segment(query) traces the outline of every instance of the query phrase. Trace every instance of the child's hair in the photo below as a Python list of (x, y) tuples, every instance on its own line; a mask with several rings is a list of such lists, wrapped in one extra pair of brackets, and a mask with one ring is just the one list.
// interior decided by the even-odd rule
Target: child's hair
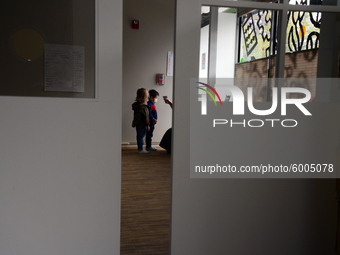
[(149, 96), (155, 98), (157, 96), (159, 96), (159, 94), (156, 90), (152, 89), (153, 90), (149, 90)]
[(142, 103), (146, 101), (147, 101), (147, 100), (149, 96), (149, 95), (148, 91), (144, 88), (139, 88), (137, 91), (137, 95), (135, 101), (138, 102)]

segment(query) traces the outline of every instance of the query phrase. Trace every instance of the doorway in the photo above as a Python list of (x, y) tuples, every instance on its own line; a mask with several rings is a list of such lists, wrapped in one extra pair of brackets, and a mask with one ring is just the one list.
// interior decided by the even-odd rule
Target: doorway
[[(154, 0), (148, 1), (128, 0), (123, 2), (123, 91), (122, 114), (122, 159), (121, 232), (121, 254), (169, 254), (170, 224), (171, 161), (171, 155), (165, 150), (159, 144), (167, 130), (172, 127), (172, 108), (162, 100), (164, 95), (169, 99), (173, 100), (172, 90), (173, 86), (173, 72), (172, 68), (174, 48), (175, 0), (158, 1)], [(157, 121), (152, 139), (152, 146), (158, 151), (151, 151), (147, 154), (137, 154), (136, 129), (131, 127), (133, 117), (132, 104), (135, 100), (137, 89), (142, 87), (149, 91), (156, 90), (159, 95), (155, 105), (157, 112)], [(164, 74), (164, 84), (156, 84), (156, 74)], [(132, 26), (136, 22), (140, 26)]]

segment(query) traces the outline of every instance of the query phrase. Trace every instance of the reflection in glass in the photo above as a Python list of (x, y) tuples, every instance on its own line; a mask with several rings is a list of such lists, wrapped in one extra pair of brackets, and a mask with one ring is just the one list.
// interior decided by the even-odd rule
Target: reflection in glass
[[(234, 9), (236, 23), (232, 23), (231, 20), (223, 19), (226, 10), (218, 13), (218, 20), (217, 39), (215, 45), (208, 45), (209, 39), (205, 37), (205, 41), (201, 39), (201, 54), (200, 75), (203, 70), (212, 66), (216, 69), (211, 74), (215, 80), (208, 77), (208, 82), (213, 81), (211, 85), (218, 85), (219, 78), (234, 78), (233, 85), (238, 86), (245, 94), (247, 86), (253, 88), (253, 98), (255, 102), (272, 101), (272, 88), (278, 85), (270, 78), (276, 78), (277, 54), (279, 31), (280, 11), (253, 9)], [(306, 88), (311, 94), (311, 102), (328, 101), (335, 92), (334, 86), (325, 85), (324, 80), (315, 78), (329, 78), (340, 77), (340, 36), (340, 16), (336, 13), (318, 12), (288, 11), (287, 16), (286, 31), (281, 31), (281, 35), (285, 40), (284, 48), (286, 53), (280, 57), (284, 59), (284, 69), (283, 78), (289, 78), (281, 86)], [(224, 59), (229, 61), (216, 61), (216, 66), (210, 65), (207, 54), (211, 49), (216, 50), (218, 60)], [(300, 98), (302, 94), (290, 93), (287, 98)], [(233, 75), (219, 75), (228, 71), (232, 71)], [(225, 28), (235, 26), (234, 32)], [(223, 53), (227, 48), (234, 52)], [(227, 66), (229, 62), (233, 62), (233, 67)], [(207, 29), (205, 36), (210, 36)], [(201, 36), (205, 32), (202, 27)], [(232, 47), (231, 41), (236, 43)], [(207, 78), (207, 76), (200, 76), (200, 78)]]
[(315, 49), (319, 47), (319, 41), (321, 21), (321, 16), (322, 16), (320, 12), (311, 12), (293, 11), (295, 12), (290, 11), (288, 14), (288, 19), (286, 41), (286, 52), (300, 51), (302, 50)]
[(289, 4), (292, 5), (322, 5), (323, 1), (321, 0), (289, 0)]
[(272, 10), (254, 10), (241, 17), (241, 41), (241, 45), (240, 49), (241, 53), (241, 59), (238, 61), (241, 62), (248, 61), (268, 57), (270, 54), (271, 28), (272, 28)]

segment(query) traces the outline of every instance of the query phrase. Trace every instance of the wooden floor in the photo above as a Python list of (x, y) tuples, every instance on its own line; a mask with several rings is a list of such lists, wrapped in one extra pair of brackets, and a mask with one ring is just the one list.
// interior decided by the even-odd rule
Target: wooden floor
[(151, 151), (147, 154), (137, 154), (137, 148), (122, 147), (122, 184), (121, 217), (121, 255), (134, 255), (169, 254), (170, 210), (170, 193), (171, 171), (171, 155), (166, 153), (166, 151), (160, 148), (156, 151)]

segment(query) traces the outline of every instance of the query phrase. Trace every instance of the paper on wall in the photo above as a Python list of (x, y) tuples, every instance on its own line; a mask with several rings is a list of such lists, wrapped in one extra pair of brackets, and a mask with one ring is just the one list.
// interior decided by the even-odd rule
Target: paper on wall
[(172, 51), (168, 51), (167, 67), (167, 76), (173, 76), (173, 53)]
[(84, 92), (84, 84), (85, 62), (85, 47), (83, 46), (62, 45), (50, 44), (45, 44), (45, 91), (77, 92)]

